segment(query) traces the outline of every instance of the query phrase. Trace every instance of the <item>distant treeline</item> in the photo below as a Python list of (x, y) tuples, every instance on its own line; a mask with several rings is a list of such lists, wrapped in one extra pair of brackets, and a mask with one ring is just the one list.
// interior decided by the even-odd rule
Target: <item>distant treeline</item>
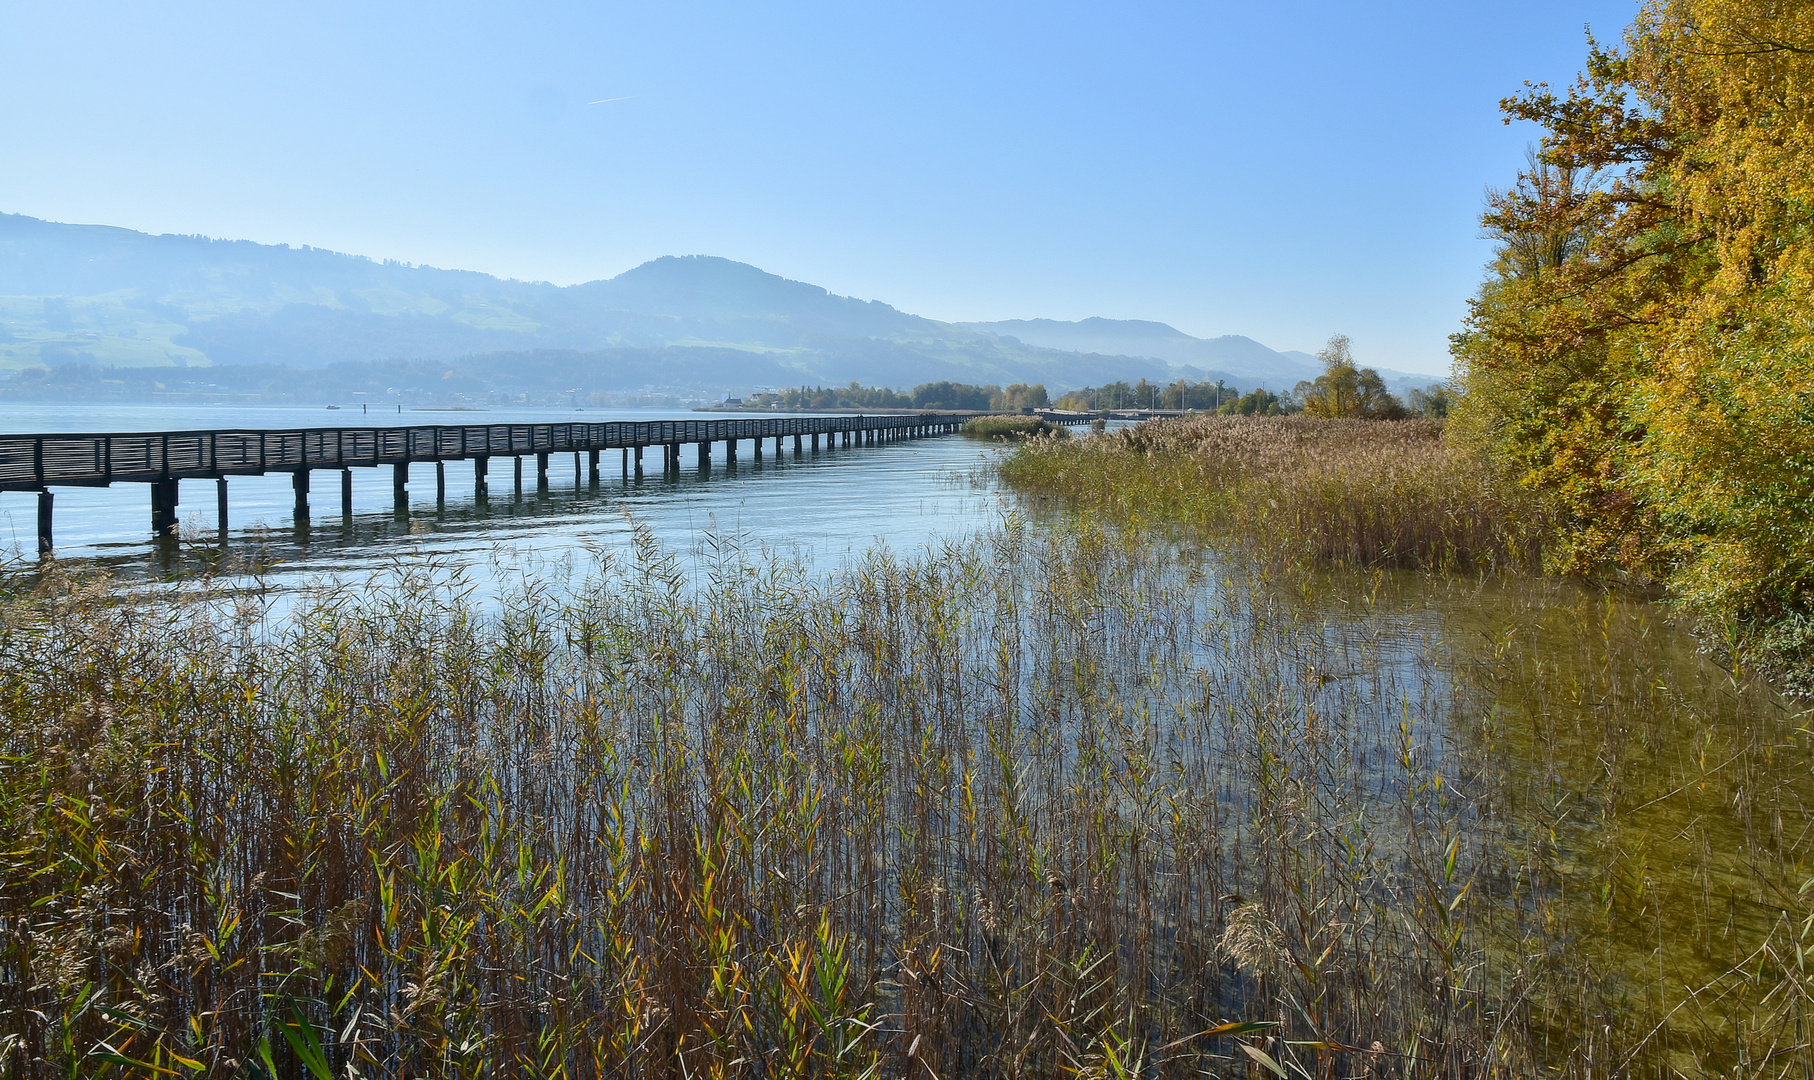
[(976, 385), (944, 381), (921, 384), (909, 392), (899, 392), (886, 387), (864, 387), (853, 381), (843, 387), (802, 386), (773, 393), (758, 394), (749, 399), (748, 404), (786, 409), (827, 409), (870, 408), (985, 411), (999, 411), (1046, 407), (1050, 404), (1044, 384)]
[(1452, 397), (1441, 383), (1411, 391), (1404, 402), (1387, 391), (1383, 378), (1373, 369), (1354, 366), (1347, 338), (1338, 334), (1320, 354), (1326, 372), (1313, 381), (1300, 382), (1290, 393), (1276, 393), (1260, 387), (1244, 392), (1222, 380), (1191, 383), (1182, 379), (1164, 386), (1141, 380), (1133, 385), (1123, 381), (1069, 391), (1055, 401), (1056, 408), (1079, 411), (1134, 409), (1217, 412), (1223, 415), (1281, 415), (1302, 412), (1322, 417), (1388, 419), (1410, 416), (1445, 417)]
[(1182, 380), (1166, 385), (1153, 384), (1144, 379), (1133, 384), (1123, 381), (1069, 391), (1056, 401), (1057, 408), (1079, 411), (1095, 411), (1125, 409), (1214, 410), (1239, 398), (1240, 390), (1224, 381), (1192, 383)]

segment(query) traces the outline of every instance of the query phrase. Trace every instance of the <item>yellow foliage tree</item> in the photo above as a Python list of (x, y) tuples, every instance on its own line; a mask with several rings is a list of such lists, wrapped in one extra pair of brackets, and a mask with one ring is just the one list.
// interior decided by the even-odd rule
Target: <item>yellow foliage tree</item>
[(1387, 389), (1382, 377), (1373, 368), (1357, 368), (1352, 358), (1350, 338), (1336, 333), (1318, 354), (1326, 370), (1313, 381), (1300, 382), (1293, 392), (1307, 415), (1325, 418), (1397, 419), (1404, 415), (1403, 406)]
[(1484, 222), (1502, 239), (1500, 258), (1454, 344), (1467, 392), (1458, 407), (1456, 434), (1487, 448), (1562, 507), (1567, 530), (1556, 550), (1561, 569), (1617, 571), (1666, 583), (1705, 614), (1723, 622), (1734, 642), (1806, 680), (1814, 650), (1814, 252), (1814, 1), (1660, 0), (1645, 7), (1616, 50), (1591, 43), (1586, 74), (1565, 94), (1541, 86), (1503, 105), (1510, 116), (1542, 122), (1548, 130), (1539, 155), (1514, 188), (1493, 198)]

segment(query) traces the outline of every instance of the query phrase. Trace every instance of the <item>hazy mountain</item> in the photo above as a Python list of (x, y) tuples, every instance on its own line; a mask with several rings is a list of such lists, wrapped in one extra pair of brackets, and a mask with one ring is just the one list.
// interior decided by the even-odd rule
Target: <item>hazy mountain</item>
[(1162, 324), (1093, 319), (1074, 324), (1037, 320), (963, 326), (927, 319), (713, 256), (664, 257), (604, 280), (564, 287), (371, 259), (322, 250), (48, 222), (19, 215), (0, 215), (0, 369), (233, 367), (226, 383), (282, 384), (285, 369), (320, 369), (323, 375), (290, 383), (301, 387), (355, 386), (379, 378), (434, 380), (439, 390), (471, 385), (528, 393), (574, 389), (608, 391), (658, 385), (704, 389), (850, 380), (905, 388), (925, 381), (1044, 382), (1054, 390), (1123, 379), (1224, 378), (1237, 385), (1291, 385), (1307, 371), (1303, 354), (1278, 354), (1247, 338), (1194, 339)]
[[(1314, 355), (1299, 351), (1275, 351), (1245, 336), (1230, 335), (1209, 339), (1195, 338), (1161, 322), (1089, 318), (1074, 322), (1041, 319), (962, 323), (957, 325), (1043, 348), (1155, 358), (1180, 367), (1227, 372), (1244, 384), (1265, 385), (1272, 389), (1289, 388), (1300, 380), (1314, 378), (1324, 370)], [(1405, 381), (1421, 386), (1435, 380), (1431, 376), (1378, 368), (1388, 380)]]

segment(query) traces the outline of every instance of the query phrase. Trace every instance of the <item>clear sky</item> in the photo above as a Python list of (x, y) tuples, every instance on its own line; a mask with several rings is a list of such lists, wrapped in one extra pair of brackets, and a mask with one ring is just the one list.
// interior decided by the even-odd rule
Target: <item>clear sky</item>
[(1447, 371), (1446, 346), (1489, 255), (1476, 221), (1485, 186), (1511, 180), (1533, 131), (1501, 126), (1496, 102), (1528, 80), (1569, 81), (1585, 56), (1584, 25), (1614, 41), (1637, 9), (1632, 1), (1153, 3), (693, 3), (108, 3), (0, 1), (0, 210), (51, 219), (296, 244), (561, 283), (608, 277), (660, 254), (713, 254), (939, 319), (1147, 317), (1202, 336), (1244, 333), (1276, 348), (1314, 350), (1333, 331), (1349, 333), (1363, 362), (1406, 370)]

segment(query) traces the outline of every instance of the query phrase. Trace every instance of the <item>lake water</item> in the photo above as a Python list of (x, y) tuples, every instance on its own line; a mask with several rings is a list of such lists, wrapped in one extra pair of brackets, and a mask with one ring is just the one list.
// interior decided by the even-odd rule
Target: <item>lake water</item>
[[(1252, 585), (1284, 596), (1279, 622), (1303, 626), (1351, 659), (1314, 676), (1336, 689), (1389, 675), (1402, 695), (1406, 732), (1447, 776), (1469, 834), (1467, 880), (1476, 882), (1472, 946), (1492, 970), (1518, 972), (1531, 1024), (1562, 1048), (1576, 1043), (1574, 1013), (1618, 1016), (1630, 1039), (1667, 1029), (1675, 1042), (1640, 1042), (1649, 1062), (1679, 1065), (1756, 1040), (1774, 1046), (1775, 1003), (1722, 1005), (1740, 984), (1777, 985), (1777, 974), (1744, 967), (1765, 946), (1793, 949), (1810, 908), (1801, 889), (1814, 855), (1814, 790), (1806, 713), (1709, 662), (1663, 607), (1569, 582), (1333, 572)], [(827, 571), (880, 544), (907, 553), (990, 529), (1014, 502), (988, 476), (1001, 447), (955, 436), (856, 449), (743, 457), (730, 471), (720, 451), (704, 476), (686, 447), (678, 477), (663, 476), (653, 453), (641, 482), (622, 477), (612, 454), (596, 490), (574, 476), (571, 458), (553, 457), (548, 492), (535, 491), (532, 463), (521, 500), (514, 495), (509, 461), (493, 462), (490, 500), (475, 502), (471, 463), (448, 462), (446, 507), (436, 508), (433, 465), (415, 467), (408, 507), (393, 506), (390, 469), (354, 469), (354, 515), (343, 520), (334, 474), (318, 475), (307, 529), (296, 528), (289, 476), (232, 477), (228, 549), (250, 556), (280, 590), (325, 578), (355, 578), (405, 556), (463, 565), (478, 583), (600, 549), (629, 553), (636, 523), (683, 556), (724, 537), (743, 549)], [(193, 480), (182, 487), (180, 543), (152, 541), (147, 485), (56, 491), (58, 557), (151, 581), (206, 567), (216, 555), (215, 485)], [(710, 414), (538, 409), (360, 415), (349, 410), (9, 405), (0, 421), (5, 432), (115, 431), (670, 418)], [(35, 495), (0, 493), (0, 550), (12, 566), (35, 561)], [(1239, 567), (1216, 565), (1193, 586), (1206, 598)], [(1188, 661), (1213, 675), (1232, 661), (1209, 647)], [(1258, 672), (1304, 665), (1287, 654), (1252, 658)], [(1118, 611), (1123, 620), (1153, 616), (1144, 608)]]
[[(525, 462), (525, 488), (517, 499), (509, 459), (492, 461), (487, 502), (475, 501), (472, 462), (446, 462), (447, 505), (437, 510), (433, 464), (413, 466), (408, 510), (394, 506), (390, 468), (352, 469), (354, 515), (342, 518), (339, 479), (331, 469), (315, 474), (308, 528), (297, 529), (289, 474), (229, 478), (229, 546), (272, 568), (266, 580), (277, 584), (312, 575), (353, 573), (403, 554), (425, 555), (482, 568), (498, 551), (532, 551), (542, 560), (585, 549), (627, 545), (634, 521), (648, 528), (670, 549), (690, 552), (712, 533), (813, 566), (829, 567), (878, 544), (904, 551), (983, 528), (999, 516), (1002, 500), (990, 485), (971, 481), (1000, 447), (952, 435), (867, 447), (774, 455), (755, 460), (746, 441), (735, 469), (726, 469), (722, 444), (702, 476), (692, 446), (684, 447), (679, 476), (662, 476), (659, 449), (646, 453), (644, 479), (625, 478), (615, 452), (601, 455), (602, 483), (594, 490), (575, 472), (572, 456), (553, 455), (547, 492), (536, 492), (533, 457)], [(10, 433), (389, 425), (685, 419), (748, 415), (650, 410), (495, 409), (483, 412), (406, 411), (400, 414), (289, 408), (11, 404), (0, 419), (0, 430)], [(98, 561), (122, 576), (162, 575), (200, 561), (217, 543), (216, 486), (211, 480), (189, 480), (180, 484), (179, 544), (154, 542), (150, 529), (150, 488), (143, 484), (56, 489), (54, 537), (59, 558)], [(36, 495), (0, 492), (0, 556), (17, 565), (35, 559)]]

